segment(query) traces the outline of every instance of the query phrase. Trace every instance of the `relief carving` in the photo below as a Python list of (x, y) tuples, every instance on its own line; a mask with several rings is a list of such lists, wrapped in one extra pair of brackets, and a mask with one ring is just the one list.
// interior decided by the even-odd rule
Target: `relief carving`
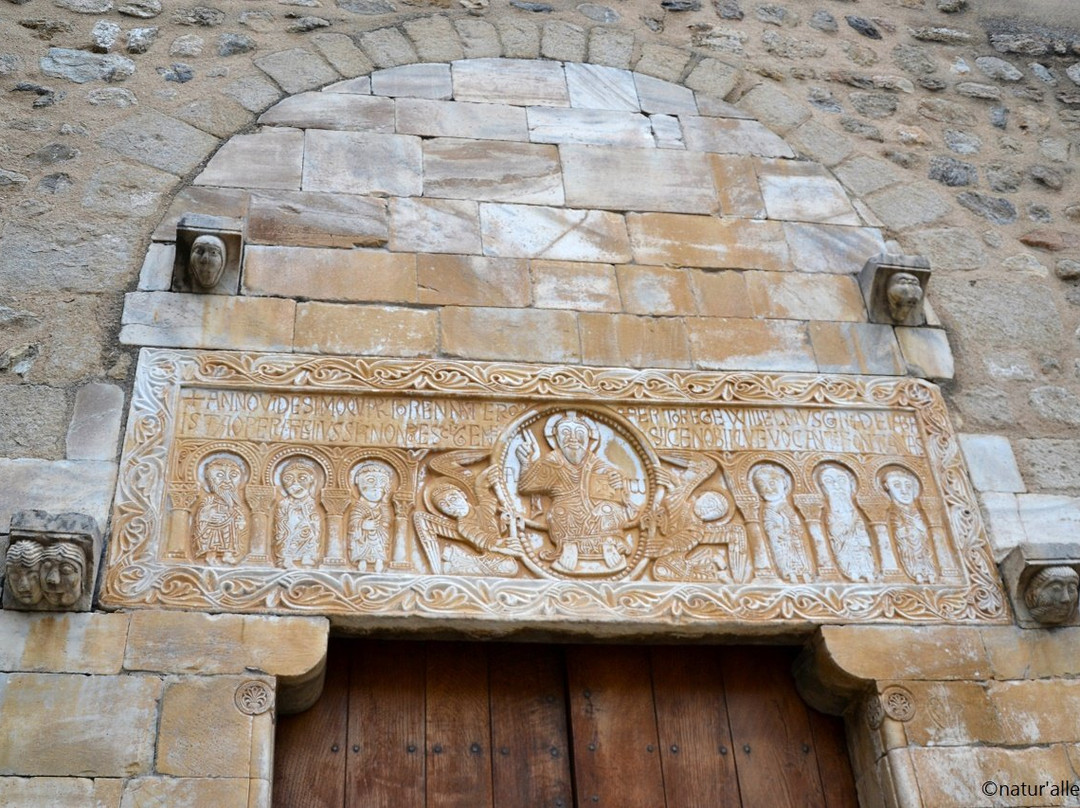
[(860, 272), (858, 279), (871, 322), (910, 326), (922, 325), (926, 323), (924, 302), (925, 292), (931, 273), (929, 261), (922, 256), (893, 254), (885, 254), (869, 259)]
[(1080, 589), (1080, 545), (1056, 543), (1022, 544), (1012, 550), (1002, 563), (1001, 567), (1020, 625), (1029, 628), (1048, 628), (1080, 624), (1078, 612), (1078, 593)]
[(9, 609), (51, 611), (86, 611), (90, 609), (93, 583), (96, 577), (96, 562), (100, 546), (100, 536), (93, 518), (80, 514), (50, 514), (40, 511), (19, 511), (12, 516), (9, 543), (4, 555), (5, 580), (3, 606)]
[(225, 609), (514, 620), (545, 625), (570, 620), (849, 620), (856, 617), (891, 620), (1002, 620), (1005, 612), (966, 478), (942, 465), (958, 464), (942, 403), (926, 382), (904, 379), (856, 381), (814, 377), (663, 373), (389, 360), (374, 361), (154, 351), (146, 354), (133, 407), (164, 422), (163, 433), (129, 435), (106, 586), (108, 602), (129, 605), (146, 602)]
[(236, 294), (239, 287), (240, 264), (243, 251), (243, 221), (239, 219), (186, 212), (181, 218), (176, 228), (176, 247), (171, 288), (174, 291), (210, 294)]

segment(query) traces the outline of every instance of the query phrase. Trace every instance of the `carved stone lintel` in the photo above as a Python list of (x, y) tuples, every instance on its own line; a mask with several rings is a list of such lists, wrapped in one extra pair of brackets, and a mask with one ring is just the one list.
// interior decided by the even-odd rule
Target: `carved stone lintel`
[(924, 306), (925, 292), (931, 273), (929, 261), (922, 256), (891, 254), (882, 254), (868, 260), (859, 274), (859, 283), (871, 322), (910, 326), (922, 325), (926, 323)]
[(185, 213), (178, 224), (176, 234), (176, 248), (171, 291), (231, 295), (237, 294), (239, 285), (239, 272), (243, 247), (243, 222), (239, 219), (201, 214)]
[(1023, 544), (1013, 549), (1001, 564), (1001, 571), (1020, 626), (1028, 628), (1043, 628), (1067, 625), (1080, 625), (1077, 607), (1080, 572), (1080, 544)]
[(94, 518), (78, 513), (51, 514), (41, 511), (18, 511), (13, 514), (10, 525), (10, 538), (5, 552), (3, 605), (5, 609), (36, 611), (90, 611), (102, 541)]

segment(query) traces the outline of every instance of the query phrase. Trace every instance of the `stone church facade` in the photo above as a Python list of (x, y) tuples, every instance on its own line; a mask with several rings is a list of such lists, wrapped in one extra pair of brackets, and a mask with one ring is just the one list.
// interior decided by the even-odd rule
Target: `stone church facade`
[(150, 0), (26, 0), (0, 13), (0, 76), (5, 92), (0, 170), (0, 547), (5, 553), (0, 639), (0, 804), (30, 806), (271, 805), (275, 716), (305, 709), (320, 696), (330, 634), (426, 635), (782, 642), (803, 648), (793, 675), (811, 706), (843, 717), (861, 806), (1079, 805), (1076, 721), (1078, 500), (1080, 206), (1074, 200), (1080, 100), (1080, 14), (1051, 0), (1016, 9), (998, 0), (557, 3), (222, 2), (181, 7)]

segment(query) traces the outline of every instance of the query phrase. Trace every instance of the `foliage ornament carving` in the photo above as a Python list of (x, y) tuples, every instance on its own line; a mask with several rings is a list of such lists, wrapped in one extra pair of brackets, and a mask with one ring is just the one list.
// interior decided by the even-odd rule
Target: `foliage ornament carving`
[(913, 379), (607, 369), (421, 360), (391, 360), (146, 349), (141, 356), (122, 462), (102, 602), (115, 607), (156, 606), (221, 611), (325, 614), (353, 626), (397, 625), (404, 617), (495, 633), (528, 627), (573, 631), (710, 633), (774, 621), (796, 626), (828, 622), (1003, 622), (1008, 615), (973, 496), (941, 398), (932, 384)]
[(265, 682), (258, 680), (248, 680), (239, 685), (234, 695), (234, 701), (238, 710), (247, 715), (259, 715), (269, 711), (273, 706), (273, 694), (270, 688)]
[(880, 699), (884, 714), (895, 721), (908, 722), (914, 717), (916, 710), (914, 699), (910, 691), (898, 685), (892, 685), (883, 689)]

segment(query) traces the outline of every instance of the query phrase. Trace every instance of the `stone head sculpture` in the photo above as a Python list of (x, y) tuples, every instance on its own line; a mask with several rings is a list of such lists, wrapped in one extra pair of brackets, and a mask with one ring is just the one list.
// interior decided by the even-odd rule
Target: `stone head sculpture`
[(36, 607), (42, 601), (42, 591), (40, 573), (43, 549), (37, 541), (23, 539), (13, 542), (6, 553), (6, 584), (11, 598), (21, 605), (27, 607)]
[(915, 255), (883, 254), (870, 258), (859, 273), (858, 282), (865, 301), (870, 322), (910, 326), (926, 324), (925, 293), (931, 274), (929, 261), (924, 257)]
[(5, 582), (3, 604), (5, 609), (44, 611), (88, 611), (92, 604), (92, 592), (101, 545), (100, 533), (94, 520), (83, 514), (51, 514), (41, 511), (18, 511), (11, 518), (10, 543), (5, 556)]
[(227, 258), (227, 249), (223, 240), (215, 235), (205, 234), (198, 237), (192, 242), (188, 263), (191, 276), (198, 285), (205, 289), (212, 288), (218, 284), (224, 272)]
[(171, 287), (172, 291), (227, 295), (238, 294), (240, 265), (244, 247), (243, 221), (239, 219), (188, 212), (183, 214), (176, 228), (175, 252)]
[(1080, 584), (1080, 575), (1072, 566), (1045, 566), (1029, 578), (1024, 591), (1024, 601), (1032, 617), (1041, 624), (1051, 626), (1064, 624), (1072, 617), (1076, 609)]
[(890, 314), (895, 322), (905, 322), (922, 300), (923, 292), (919, 279), (910, 272), (896, 272), (890, 276), (886, 289), (886, 295)]
[(48, 545), (42, 553), (40, 565), (40, 584), (43, 597), (50, 606), (63, 609), (73, 606), (82, 596), (86, 564), (86, 557), (82, 549), (73, 543), (61, 541)]

